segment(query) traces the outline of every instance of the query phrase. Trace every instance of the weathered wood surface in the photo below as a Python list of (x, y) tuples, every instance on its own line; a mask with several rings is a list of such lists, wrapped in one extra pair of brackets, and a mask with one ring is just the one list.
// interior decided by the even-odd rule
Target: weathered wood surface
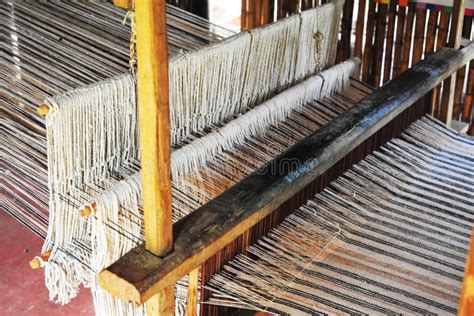
[[(140, 137), (142, 168), (142, 185), (146, 250), (158, 256), (163, 256), (169, 253), (173, 247), (171, 193), (171, 165), (169, 97), (168, 66), (168, 52), (166, 28), (166, 0), (141, 0), (135, 3), (137, 43), (138, 83), (138, 97), (140, 117)], [(174, 285), (171, 284), (153, 295), (147, 303), (147, 315), (169, 315), (174, 314)]]
[[(453, 7), (453, 11), (451, 25), (451, 31), (448, 43), (448, 47), (455, 48), (459, 48), (461, 44), (462, 34), (463, 19), (465, 10), (465, 0), (454, 0)], [(440, 120), (444, 122), (449, 125), (451, 122), (453, 115), (454, 96), (455, 92), (456, 78), (456, 72), (452, 76), (448, 77), (444, 83), (443, 93), (439, 116)]]
[(133, 249), (118, 261), (99, 274), (99, 281), (102, 287), (114, 295), (124, 300), (142, 303), (155, 294), (179, 280), (260, 220), (311, 182), (365, 140), (462, 66), (474, 57), (474, 43), (460, 51), (455, 49), (443, 48), (390, 82), (367, 97), (353, 108), (314, 133), (268, 164), (263, 171), (256, 172), (180, 221), (174, 225), (174, 251), (163, 258), (156, 257), (142, 245)]
[(147, 243), (147, 249), (158, 255), (166, 255), (172, 248), (173, 243), (172, 234), (171, 177), (170, 154), (171, 156), (168, 67), (168, 53), (166, 27), (166, 0), (142, 0), (135, 3), (136, 15), (137, 47), (138, 77), (138, 94), (139, 112), (146, 115), (140, 115), (140, 140), (142, 167), (142, 183), (145, 235), (145, 239)]
[(189, 273), (188, 282), (188, 290), (187, 305), (187, 309), (186, 311), (188, 316), (196, 316), (197, 314), (198, 288), (199, 290), (199, 268), (196, 268)]

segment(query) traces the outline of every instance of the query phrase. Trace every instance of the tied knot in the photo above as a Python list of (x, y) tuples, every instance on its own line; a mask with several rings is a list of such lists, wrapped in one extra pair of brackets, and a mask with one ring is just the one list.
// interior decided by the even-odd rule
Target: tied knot
[(317, 48), (317, 51), (320, 52), (322, 48), (322, 44), (324, 37), (323, 33), (319, 32), (321, 31), (316, 31), (318, 32), (314, 33), (313, 38), (315, 39)]

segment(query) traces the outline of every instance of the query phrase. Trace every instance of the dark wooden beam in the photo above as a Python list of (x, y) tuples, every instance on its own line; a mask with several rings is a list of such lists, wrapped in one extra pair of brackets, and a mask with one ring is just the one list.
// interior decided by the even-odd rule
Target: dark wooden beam
[(118, 261), (99, 274), (99, 281), (102, 287), (119, 298), (141, 304), (154, 295), (179, 280), (260, 220), (311, 182), (420, 98), (474, 57), (474, 43), (461, 50), (444, 48), (430, 56), (371, 94), (354, 107), (305, 139), (258, 171), (254, 173), (174, 225), (174, 250), (166, 257), (160, 258), (147, 251), (144, 244), (133, 249)]

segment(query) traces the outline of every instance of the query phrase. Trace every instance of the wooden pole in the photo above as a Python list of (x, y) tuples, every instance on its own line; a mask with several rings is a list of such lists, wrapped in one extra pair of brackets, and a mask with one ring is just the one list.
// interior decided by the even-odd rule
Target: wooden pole
[[(165, 0), (140, 0), (135, 3), (137, 40), (138, 86), (138, 98), (140, 118), (140, 135), (142, 167), (142, 184), (146, 249), (157, 256), (165, 256), (173, 249), (171, 194), (170, 140), (169, 92), (168, 73), (168, 54), (166, 26)], [(170, 285), (147, 301), (147, 314), (152, 315), (169, 315), (174, 314), (174, 285)]]
[(197, 314), (197, 299), (199, 276), (199, 268), (196, 268), (189, 273), (188, 284), (188, 288), (187, 309), (187, 315), (190, 316), (196, 316)]
[(113, 4), (118, 7), (125, 9), (130, 9), (131, 7), (131, 1), (133, 0), (113, 0)]
[(474, 315), (474, 228), (471, 234), (471, 238), (470, 249), (466, 260), (466, 264), (464, 274), (464, 278), (460, 301), (458, 308), (458, 316), (463, 316)]
[[(448, 44), (449, 47), (459, 49), (461, 44), (463, 19), (465, 10), (465, 0), (454, 0), (453, 7), (452, 20), (450, 34)], [(449, 125), (451, 122), (453, 114), (453, 109), (455, 88), (456, 82), (456, 72), (451, 77), (447, 78), (444, 84), (444, 88), (440, 111), (440, 120)]]

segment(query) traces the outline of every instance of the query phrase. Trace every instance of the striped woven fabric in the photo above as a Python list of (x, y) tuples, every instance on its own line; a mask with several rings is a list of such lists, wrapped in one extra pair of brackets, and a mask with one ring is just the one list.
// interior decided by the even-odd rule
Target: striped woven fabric
[(288, 218), (257, 244), (248, 248), (248, 254), (237, 257), (209, 282), (208, 287), (213, 293), (210, 303), (237, 306), (286, 314), (389, 314), (393, 313), (412, 314), (456, 314), (465, 261), (474, 219), (474, 139), (459, 135), (426, 116), (410, 126), (400, 138), (391, 141), (356, 165)]

